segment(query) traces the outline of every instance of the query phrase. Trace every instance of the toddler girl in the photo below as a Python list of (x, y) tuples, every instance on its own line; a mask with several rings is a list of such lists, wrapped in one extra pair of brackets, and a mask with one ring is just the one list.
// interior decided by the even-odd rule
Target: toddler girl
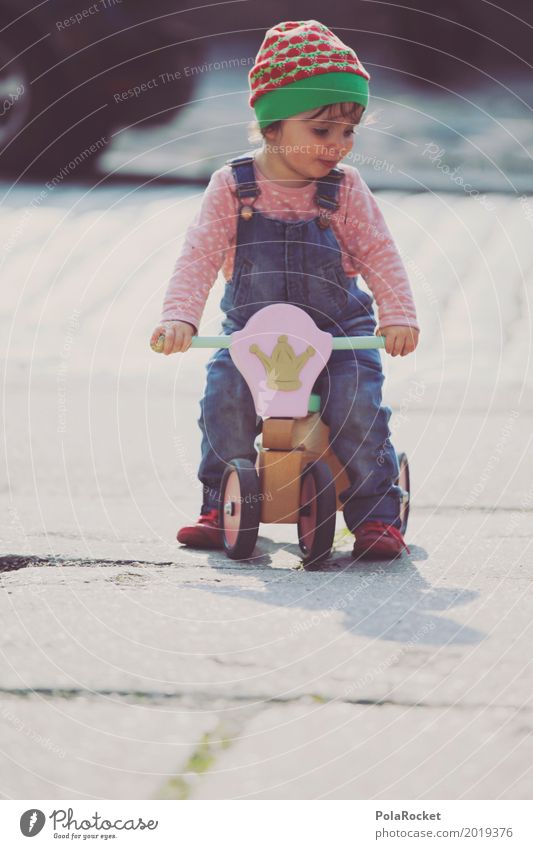
[[(384, 335), (387, 354), (405, 356), (416, 348), (419, 330), (409, 280), (396, 247), (375, 200), (356, 168), (338, 163), (352, 150), (354, 129), (368, 105), (368, 74), (352, 49), (346, 46), (323, 24), (313, 20), (280, 23), (267, 32), (249, 76), (251, 99), (262, 138), (262, 148), (234, 158), (212, 175), (199, 212), (189, 229), (165, 296), (161, 324), (153, 331), (152, 344), (165, 332), (164, 354), (186, 351), (197, 333), (205, 301), (221, 267), (227, 282), (220, 306), (225, 315), (222, 326), (226, 335), (242, 328), (253, 313), (271, 303), (290, 302), (305, 310), (320, 328), (335, 336)], [(390, 408), (381, 404), (383, 376), (379, 350), (374, 350), (334, 351), (313, 389), (322, 398), (322, 418), (329, 427), (331, 447), (345, 468), (351, 485), (340, 494), (346, 524), (355, 536), (354, 558), (393, 558), (406, 547), (400, 531), (400, 488), (395, 484), (398, 474), (397, 456), (389, 438)], [(256, 462), (255, 439), (261, 428), (249, 389), (224, 348), (210, 358), (199, 423), (203, 435), (199, 476), (204, 491), (199, 521), (178, 530), (177, 541), (196, 548), (223, 548), (218, 516), (221, 479), (227, 462), (238, 456)], [(362, 274), (373, 296), (359, 288), (357, 275)], [(379, 311), (379, 328), (371, 306), (375, 298)]]

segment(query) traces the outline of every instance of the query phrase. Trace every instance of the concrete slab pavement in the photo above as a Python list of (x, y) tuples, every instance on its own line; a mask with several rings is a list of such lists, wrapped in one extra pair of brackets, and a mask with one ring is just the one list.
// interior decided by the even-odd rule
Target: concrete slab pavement
[(36, 693), (25, 698), (6, 696), (0, 697), (0, 746), (5, 767), (0, 780), (0, 798), (81, 799), (150, 798), (168, 784), (177, 792), (181, 786), (178, 776), (197, 751), (199, 738), (217, 728), (217, 718), (213, 712), (194, 710), (180, 702), (159, 700), (146, 704), (139, 697), (97, 696), (87, 693), (68, 697)]
[(531, 714), (511, 709), (463, 709), (437, 708), (430, 710), (418, 706), (322, 704), (306, 701), (291, 706), (272, 706), (253, 719), (246, 728), (246, 735), (221, 756), (199, 787), (197, 798), (286, 799), (530, 799), (533, 774)]

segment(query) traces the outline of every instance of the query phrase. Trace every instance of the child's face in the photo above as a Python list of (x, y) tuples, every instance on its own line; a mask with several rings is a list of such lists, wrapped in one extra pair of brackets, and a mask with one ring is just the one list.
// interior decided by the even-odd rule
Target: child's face
[(296, 173), (307, 179), (315, 179), (326, 174), (351, 151), (354, 141), (354, 124), (346, 122), (340, 113), (335, 114), (335, 110), (325, 112), (316, 118), (311, 117), (317, 109), (302, 113), (283, 121), (274, 138), (267, 135), (267, 141), (271, 152), (283, 158), (284, 164)]

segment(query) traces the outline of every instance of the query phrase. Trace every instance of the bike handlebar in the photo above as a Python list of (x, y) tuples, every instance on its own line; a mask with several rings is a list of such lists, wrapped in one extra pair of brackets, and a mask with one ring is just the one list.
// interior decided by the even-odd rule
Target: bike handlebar
[[(333, 350), (376, 349), (385, 347), (385, 337), (381, 336), (357, 336), (355, 337), (333, 337)], [(200, 348), (229, 348), (231, 344), (231, 335), (226, 336), (194, 336), (191, 341), (191, 347)], [(152, 349), (157, 353), (162, 353), (165, 336), (161, 333), (155, 345), (151, 345)]]

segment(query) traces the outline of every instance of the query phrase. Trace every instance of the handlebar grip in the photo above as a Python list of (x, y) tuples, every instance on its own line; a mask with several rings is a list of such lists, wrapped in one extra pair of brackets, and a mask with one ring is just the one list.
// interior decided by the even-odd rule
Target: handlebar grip
[[(191, 342), (191, 347), (200, 348), (229, 348), (231, 343), (231, 336), (193, 336)], [(165, 339), (165, 334), (161, 333), (155, 343), (151, 343), (150, 346), (153, 351), (157, 353), (162, 353)]]
[(163, 351), (164, 342), (165, 338), (165, 334), (161, 333), (155, 343), (150, 342), (150, 346), (153, 351), (157, 353), (162, 353)]

